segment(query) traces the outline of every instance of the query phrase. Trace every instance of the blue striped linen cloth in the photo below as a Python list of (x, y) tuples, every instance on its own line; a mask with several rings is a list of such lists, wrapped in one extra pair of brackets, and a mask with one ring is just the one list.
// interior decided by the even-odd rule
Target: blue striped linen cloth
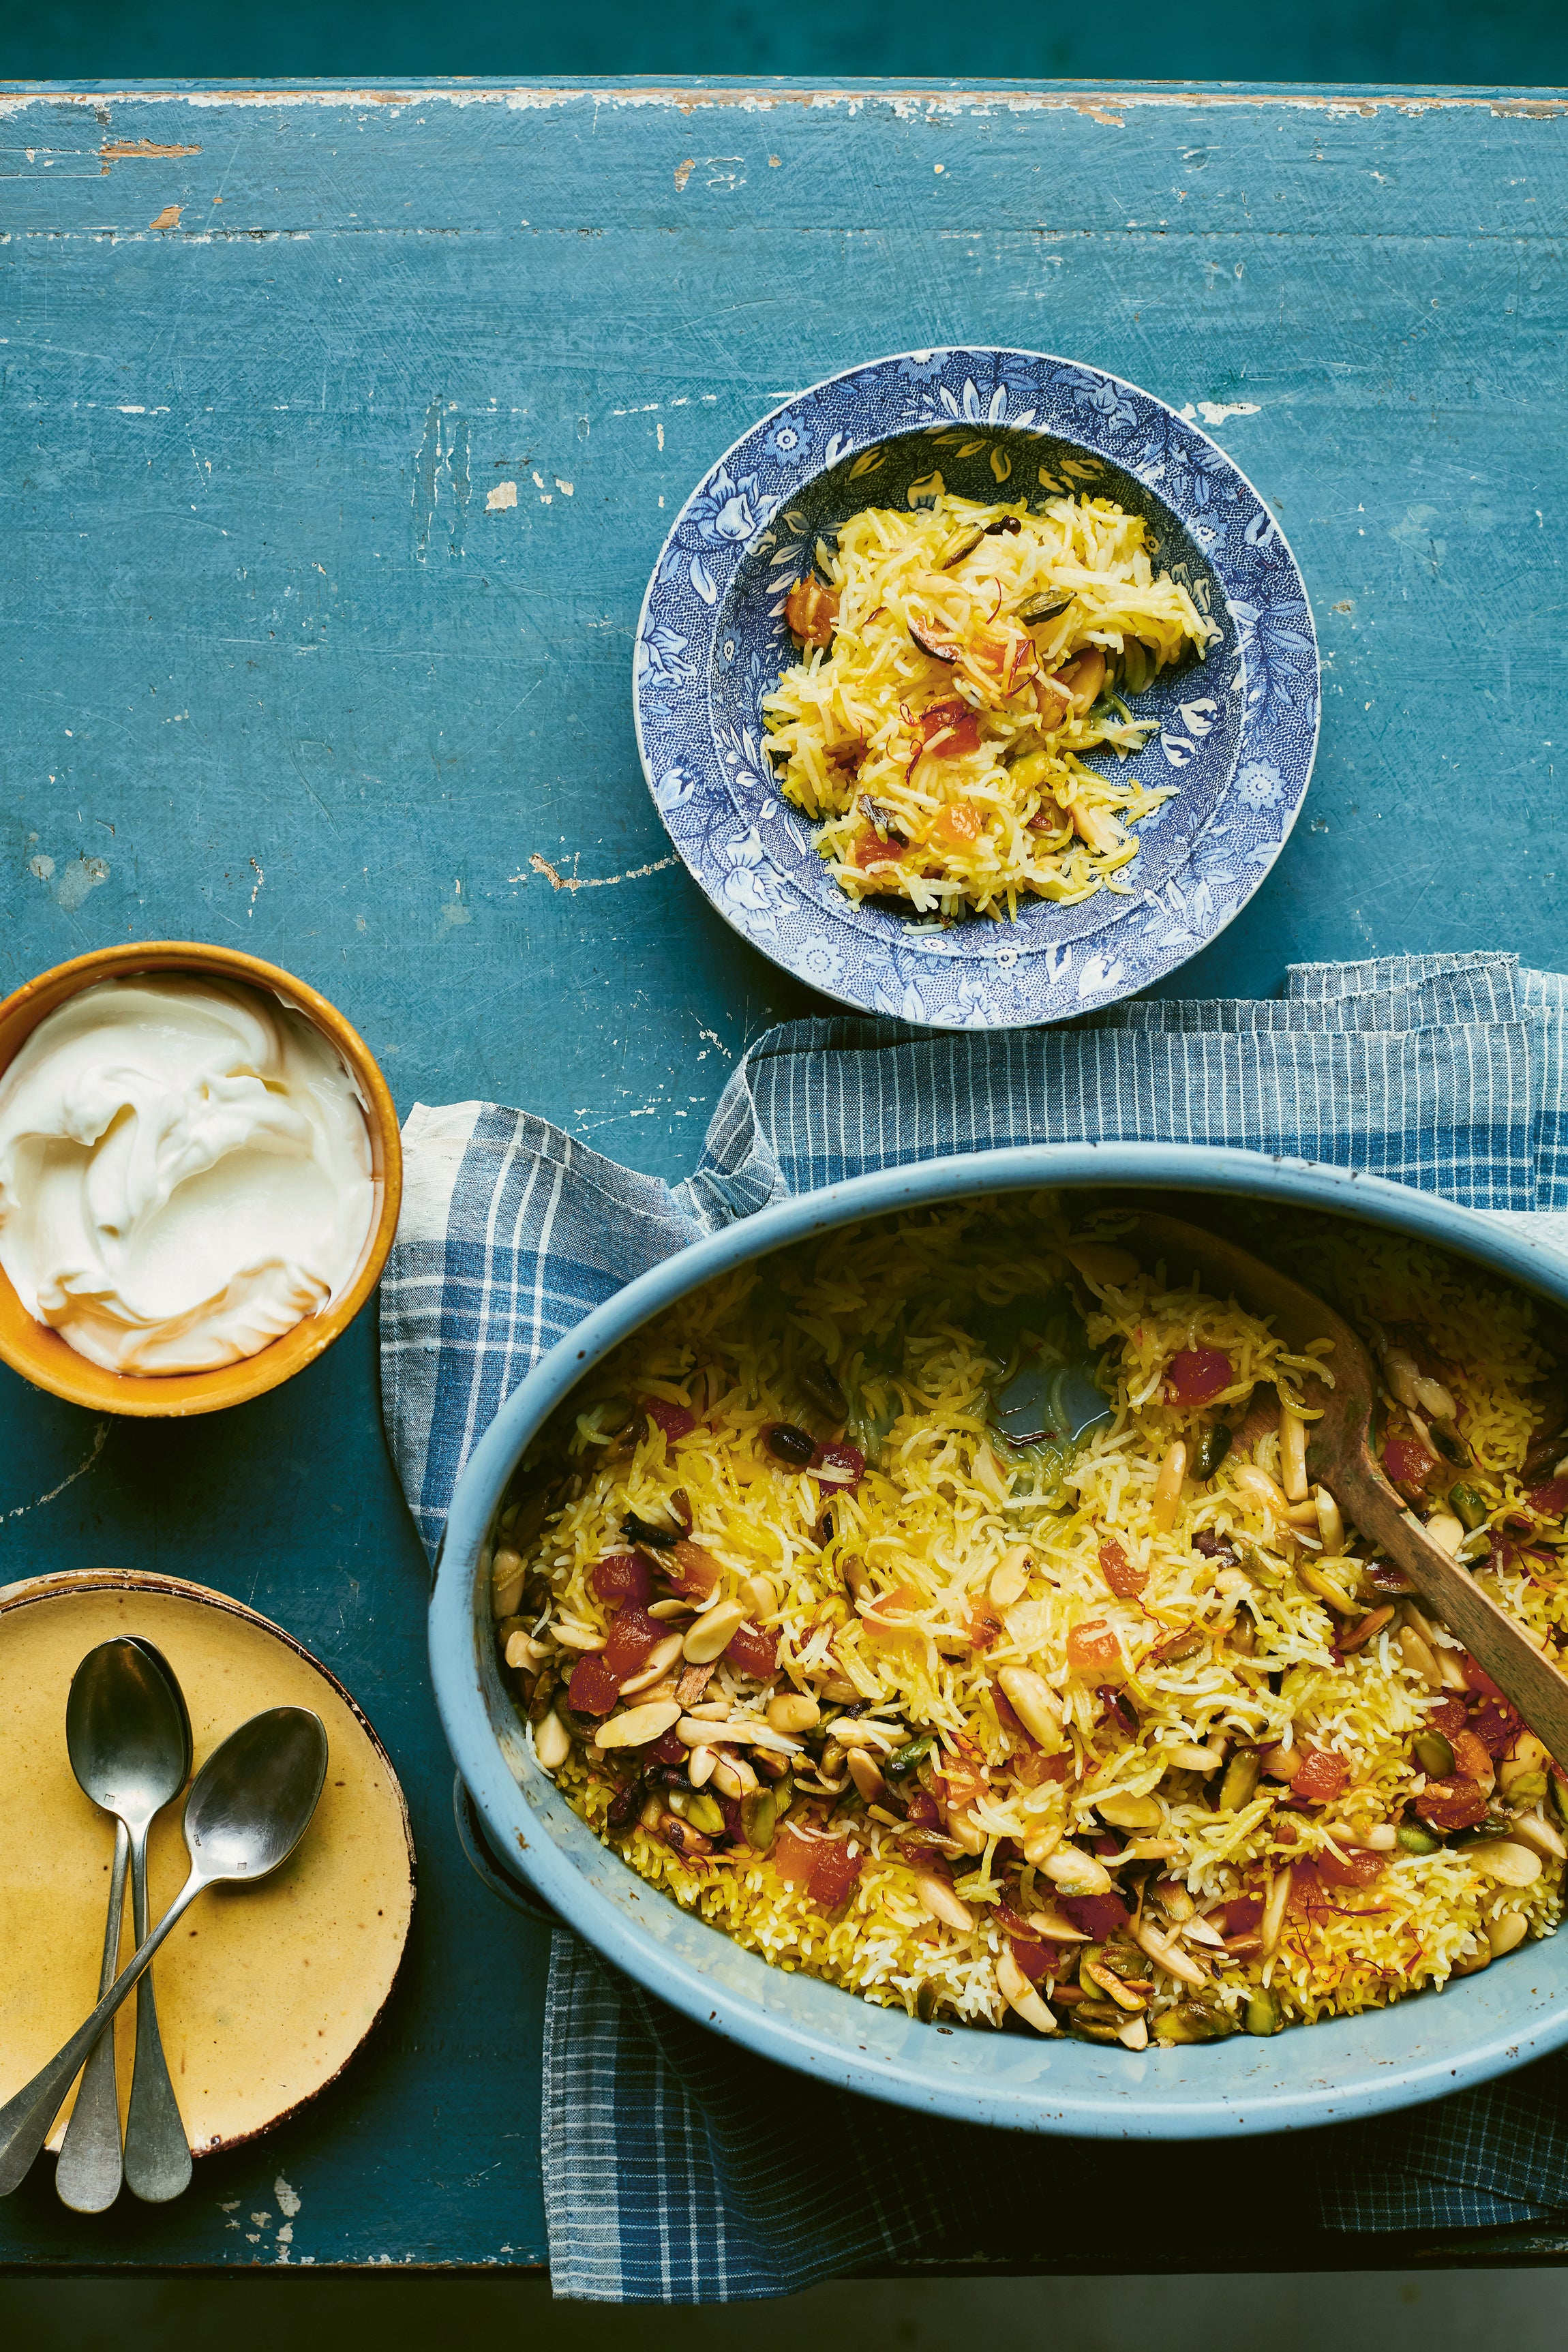
[[(479, 1103), (414, 1110), (407, 1124), (405, 1212), (381, 1296), (384, 1408), (389, 1440), (412, 1512), (432, 1554), (462, 1462), (500, 1404), (552, 1342), (635, 1275), (695, 1239), (790, 1194), (872, 1169), (1023, 1141), (1097, 1138), (1224, 1143), (1356, 1166), (1459, 1201), (1568, 1255), (1568, 979), (1479, 953), (1293, 967), (1283, 997), (1264, 1002), (1135, 1002), (1063, 1030), (953, 1035), (848, 1016), (798, 1023), (764, 1034), (730, 1077), (694, 1175), (675, 1187), (626, 1170), (530, 1114)], [(1173, 2163), (1170, 2150), (1016, 2136), (933, 2120), (830, 2089), (719, 2042), (611, 1969), (567, 1930), (553, 1934), (545, 2030), (542, 2138), (552, 2284), (565, 2297), (685, 2303), (784, 2294), (837, 2273), (886, 2263), (1030, 2263), (1043, 2242), (1081, 2250), (1082, 2268), (1126, 2266), (1128, 2212), (1162, 2215), (1160, 2245), (1210, 2243), (1215, 2214), (1268, 2209), (1249, 2242), (1261, 2254), (1272, 2228), (1284, 2267), (1302, 2230), (1380, 2232), (1568, 2221), (1568, 2057), (1544, 2060), (1499, 2084), (1383, 2121), (1206, 2150), (1201, 2168)]]

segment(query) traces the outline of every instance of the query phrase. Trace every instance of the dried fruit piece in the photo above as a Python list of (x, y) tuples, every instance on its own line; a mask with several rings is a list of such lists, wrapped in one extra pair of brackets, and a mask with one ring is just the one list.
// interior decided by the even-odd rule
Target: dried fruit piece
[(1143, 1591), (1149, 1581), (1149, 1570), (1130, 1561), (1121, 1545), (1114, 1539), (1109, 1539), (1099, 1546), (1098, 1559), (1100, 1570), (1110, 1589), (1116, 1597), (1125, 1599), (1135, 1597)]
[(837, 591), (825, 587), (812, 573), (795, 583), (785, 599), (784, 615), (789, 631), (802, 643), (825, 646), (830, 644), (837, 625), (840, 600)]
[(1166, 1386), (1167, 1400), (1184, 1410), (1194, 1410), (1213, 1401), (1234, 1382), (1235, 1373), (1229, 1355), (1216, 1349), (1180, 1349), (1171, 1359)]
[(637, 1553), (621, 1553), (604, 1556), (592, 1570), (590, 1580), (597, 1598), (615, 1608), (626, 1603), (644, 1608), (652, 1592), (653, 1574), (651, 1564)]
[(1414, 1801), (1415, 1811), (1434, 1828), (1447, 1833), (1476, 1825), (1485, 1818), (1488, 1801), (1477, 1781), (1458, 1775), (1432, 1780)]
[(1079, 1621), (1070, 1628), (1067, 1637), (1066, 1651), (1068, 1663), (1073, 1670), (1081, 1674), (1102, 1673), (1121, 1667), (1121, 1653), (1117, 1634), (1103, 1620), (1088, 1619)]
[(606, 1716), (615, 1706), (619, 1695), (619, 1676), (605, 1664), (603, 1654), (593, 1654), (581, 1658), (574, 1667), (568, 1688), (568, 1705), (576, 1713), (592, 1716)]

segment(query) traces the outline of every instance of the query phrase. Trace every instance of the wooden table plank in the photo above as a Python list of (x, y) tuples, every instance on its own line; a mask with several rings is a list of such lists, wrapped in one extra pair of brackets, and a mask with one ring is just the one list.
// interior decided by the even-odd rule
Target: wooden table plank
[[(1565, 860), (1554, 773), (1563, 488), (1564, 108), (1555, 98), (1471, 94), (714, 89), (578, 89), (32, 93), (0, 108), (0, 489), (12, 562), (0, 569), (7, 853), (0, 883), (0, 988), (98, 940), (174, 935), (229, 939), (299, 971), (340, 1003), (381, 1055), (400, 1104), (484, 1095), (521, 1101), (640, 1168), (680, 1174), (745, 1038), (816, 1003), (737, 943), (675, 866), (637, 769), (627, 693), (632, 625), (660, 533), (697, 475), (765, 406), (827, 372), (879, 352), (965, 339), (1062, 351), (1193, 405), (1270, 499), (1305, 570), (1325, 651), (1324, 744), (1304, 822), (1250, 908), (1168, 992), (1268, 992), (1288, 958), (1493, 944), (1560, 963)], [(380, 2041), (315, 2114), (201, 2173), (182, 2206), (81, 2222), (37, 2187), (0, 2210), (0, 2258), (20, 2263), (527, 2262), (543, 2258), (536, 2142), (542, 1938), (479, 1888), (451, 1838), (450, 1780), (424, 1669), (424, 1568), (380, 1445), (371, 1321), (289, 1390), (215, 1423), (111, 1430), (0, 1379), (0, 1577), (107, 1559), (199, 1576), (277, 1615), (347, 1679), (388, 1741), (415, 1807), (423, 1888), (408, 1974)]]

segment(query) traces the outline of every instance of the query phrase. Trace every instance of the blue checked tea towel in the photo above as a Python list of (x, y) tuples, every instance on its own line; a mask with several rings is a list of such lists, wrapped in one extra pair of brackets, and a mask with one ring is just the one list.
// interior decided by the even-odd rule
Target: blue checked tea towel
[[(677, 1187), (628, 1171), (526, 1112), (471, 1103), (410, 1115), (404, 1216), (381, 1296), (384, 1403), (389, 1439), (412, 1512), (433, 1553), (461, 1465), (500, 1404), (553, 1341), (633, 1276), (696, 1239), (788, 1195), (881, 1167), (1026, 1141), (1131, 1139), (1228, 1144), (1363, 1168), (1471, 1205), (1568, 1255), (1568, 978), (1526, 971), (1508, 955), (1481, 953), (1293, 967), (1284, 997), (1267, 1002), (1136, 1002), (1064, 1030), (952, 1035), (852, 1016), (795, 1024), (763, 1035), (729, 1080), (695, 1173)], [(810, 2082), (710, 2036), (608, 1968), (566, 1930), (554, 1933), (546, 2015), (542, 2137), (553, 2287), (567, 2297), (689, 2303), (788, 2294), (834, 2273), (889, 2263), (1030, 2263), (1047, 2211), (1052, 2248), (1078, 2249), (1084, 2269), (1126, 2267), (1128, 2212), (1164, 2217), (1143, 2259), (1152, 2267), (1211, 2244), (1214, 2215), (1268, 2209), (1249, 2236), (1250, 2259), (1264, 2259), (1271, 2227), (1286, 2266), (1299, 2261), (1303, 2231), (1365, 2233), (1568, 2221), (1568, 2058), (1549, 2058), (1499, 2084), (1387, 2120), (1206, 2151), (1200, 2183), (1173, 2185), (1169, 2149), (1030, 2138), (926, 2119)]]

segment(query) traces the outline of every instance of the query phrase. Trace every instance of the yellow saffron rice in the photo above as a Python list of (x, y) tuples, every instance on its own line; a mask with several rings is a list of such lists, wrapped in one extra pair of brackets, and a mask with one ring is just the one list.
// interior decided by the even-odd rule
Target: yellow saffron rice
[[(540, 1754), (569, 1801), (641, 1875), (766, 1958), (918, 2015), (996, 2026), (1010, 2004), (1028, 2024), (1141, 2047), (1348, 2014), (1484, 1966), (1561, 1917), (1564, 1801), (1541, 1743), (1499, 1714), (1464, 1660), (1322, 1496), (1287, 1508), (1289, 1412), (1310, 1422), (1327, 1396), (1313, 1351), (1292, 1357), (1262, 1321), (1186, 1286), (1178, 1268), (1142, 1272), (1084, 1197), (1033, 1194), (889, 1216), (735, 1271), (670, 1309), (596, 1370), (531, 1449), (506, 1505), (493, 1565), (500, 1643)], [(1342, 1307), (1381, 1358), (1387, 1443), (1426, 1449), (1418, 1508), (1447, 1527), (1489, 1592), (1553, 1655), (1568, 1635), (1562, 1497), (1520, 1475), (1538, 1423), (1565, 1410), (1528, 1299), (1404, 1236), (1294, 1216), (1254, 1232), (1252, 1245)], [(1010, 1443), (997, 1417), (1030, 1362), (1075, 1363), (1106, 1404), (1082, 1442)], [(594, 1712), (576, 1705), (616, 1625), (616, 1576), (640, 1573), (659, 1644), (637, 1687)], [(1201, 1405), (1174, 1401), (1196, 1366), (1209, 1384)], [(742, 1629), (716, 1657), (702, 1624)], [(1447, 1790), (1469, 1819), (1433, 1826)]]
[(832, 587), (798, 586), (785, 608), (804, 650), (763, 706), (784, 794), (821, 825), (816, 846), (848, 896), (889, 895), (934, 918), (979, 913), (1010, 919), (1031, 897), (1071, 903), (1110, 887), (1137, 851), (1137, 827), (1175, 788), (1089, 764), (1082, 754), (1098, 746), (1125, 757), (1141, 750), (1155, 721), (1136, 716), (1136, 698), (1158, 673), (1205, 649), (1218, 632), (1184, 584), (1154, 572), (1143, 521), (1104, 499), (1057, 497), (1034, 512), (1025, 500), (987, 506), (945, 493), (909, 512), (868, 508), (842, 526), (834, 551), (818, 543)]

